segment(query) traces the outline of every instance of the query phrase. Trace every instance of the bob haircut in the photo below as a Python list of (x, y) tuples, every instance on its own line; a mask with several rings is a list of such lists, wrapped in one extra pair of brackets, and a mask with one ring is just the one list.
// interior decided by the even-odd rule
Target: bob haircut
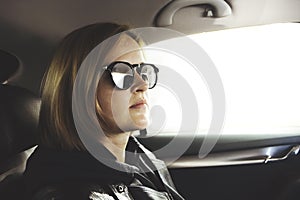
[[(67, 150), (86, 150), (78, 135), (74, 122), (72, 111), (72, 93), (77, 74), (82, 63), (89, 53), (99, 44), (110, 37), (130, 29), (130, 27), (126, 25), (120, 25), (112, 23), (96, 23), (78, 29), (72, 32), (65, 37), (58, 46), (48, 69), (43, 79), (41, 90), (41, 95), (42, 101), (40, 114), (39, 129), (40, 132), (38, 137), (39, 145), (45, 146), (49, 148)], [(138, 39), (132, 35), (128, 35), (139, 43)]]

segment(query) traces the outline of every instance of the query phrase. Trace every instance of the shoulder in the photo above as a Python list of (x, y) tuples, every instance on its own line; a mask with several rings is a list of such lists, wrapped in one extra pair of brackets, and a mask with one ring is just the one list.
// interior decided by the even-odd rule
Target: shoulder
[(79, 183), (66, 183), (68, 184), (63, 184), (47, 185), (40, 188), (32, 195), (29, 196), (31, 196), (30, 200), (52, 200), (52, 199), (56, 200), (87, 199), (91, 199), (90, 196), (93, 197), (93, 192), (103, 193), (104, 194), (105, 192), (102, 187), (91, 187), (90, 185)]
[(111, 185), (103, 186), (95, 184), (77, 183), (63, 183), (65, 184), (50, 185), (43, 187), (36, 192), (30, 200), (103, 200), (101, 199), (110, 200), (114, 200), (114, 197), (118, 197), (122, 196), (122, 199), (132, 199), (128, 192), (127, 188), (124, 184)]

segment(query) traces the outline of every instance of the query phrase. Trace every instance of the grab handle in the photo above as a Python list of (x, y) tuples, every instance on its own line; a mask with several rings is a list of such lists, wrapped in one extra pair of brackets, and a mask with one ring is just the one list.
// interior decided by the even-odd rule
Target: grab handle
[(167, 26), (172, 25), (173, 19), (173, 17), (177, 11), (185, 7), (199, 5), (203, 4), (210, 5), (213, 7), (213, 16), (218, 18), (228, 16), (232, 14), (231, 7), (223, 0), (173, 0), (162, 9), (157, 18), (157, 26)]

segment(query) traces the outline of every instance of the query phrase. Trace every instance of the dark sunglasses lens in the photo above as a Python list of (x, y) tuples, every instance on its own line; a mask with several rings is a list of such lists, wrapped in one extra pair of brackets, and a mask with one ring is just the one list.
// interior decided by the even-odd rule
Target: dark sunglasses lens
[(156, 83), (157, 77), (157, 75), (153, 66), (149, 64), (145, 64), (145, 66), (144, 64), (141, 70), (141, 73), (140, 74), (144, 81), (148, 82), (149, 88), (153, 88)]
[(130, 66), (124, 63), (116, 63), (112, 69), (111, 73), (112, 77), (113, 80), (116, 86), (120, 89), (128, 89), (132, 84), (134, 79), (133, 76), (133, 71)]

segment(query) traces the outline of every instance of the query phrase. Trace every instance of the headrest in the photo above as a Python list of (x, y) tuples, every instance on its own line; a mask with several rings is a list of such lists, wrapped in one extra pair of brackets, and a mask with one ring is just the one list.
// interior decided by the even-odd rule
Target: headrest
[(7, 85), (0, 84), (0, 150), (0, 162), (10, 156), (20, 152), (29, 148), (36, 144), (36, 138), (38, 121), (39, 115), (40, 103), (40, 99), (31, 92), (29, 90), (15, 86)]
[(2, 83), (10, 78), (14, 75), (15, 75), (18, 70), (20, 67), (20, 63), (17, 57), (11, 54), (0, 49), (0, 83)]

